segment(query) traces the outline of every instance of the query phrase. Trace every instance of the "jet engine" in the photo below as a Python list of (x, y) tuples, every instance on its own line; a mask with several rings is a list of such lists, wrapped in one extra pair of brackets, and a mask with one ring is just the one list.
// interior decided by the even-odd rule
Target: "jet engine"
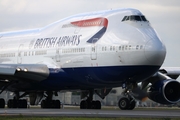
[(148, 92), (148, 97), (152, 100), (159, 103), (164, 104), (174, 104), (180, 101), (180, 82), (177, 81), (172, 79), (167, 79), (165, 80), (161, 80), (157, 81), (154, 83), (152, 85)]

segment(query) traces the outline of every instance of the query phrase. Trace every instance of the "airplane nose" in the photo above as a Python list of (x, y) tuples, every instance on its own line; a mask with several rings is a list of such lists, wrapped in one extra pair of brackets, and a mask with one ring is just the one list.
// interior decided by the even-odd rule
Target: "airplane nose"
[(163, 64), (166, 54), (166, 49), (163, 43), (158, 39), (159, 40), (155, 39), (152, 39), (150, 40), (146, 43), (144, 51), (145, 55), (146, 58), (151, 65), (159, 65), (157, 66), (161, 65), (160, 66)]

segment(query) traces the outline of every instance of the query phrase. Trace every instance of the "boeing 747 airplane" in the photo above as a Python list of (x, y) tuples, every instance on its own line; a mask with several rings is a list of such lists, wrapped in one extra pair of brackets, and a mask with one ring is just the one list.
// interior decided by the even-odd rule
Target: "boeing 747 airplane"
[[(41, 108), (60, 108), (60, 100), (52, 100), (52, 96), (63, 90), (68, 91), (80, 91), (82, 92), (81, 96), (82, 100), (80, 104), (80, 109), (101, 109), (101, 102), (93, 99), (93, 94), (96, 94), (103, 99), (114, 87), (124, 87), (123, 96), (118, 103), (119, 108), (123, 110), (131, 110), (135, 108), (136, 100), (141, 100), (146, 97), (156, 102), (163, 104), (174, 104), (180, 101), (180, 83), (176, 79), (180, 74), (180, 68), (161, 68), (166, 55), (166, 50), (165, 46), (152, 27), (150, 23), (140, 11), (135, 9), (126, 8), (124, 9), (119, 9), (94, 12), (80, 14), (68, 17), (46, 26), (42, 28), (31, 30), (12, 32), (8, 32), (0, 33), (0, 94), (4, 91), (10, 91), (14, 93), (14, 99), (8, 100), (7, 104), (8, 108), (27, 108), (27, 101), (21, 98), (28, 96), (30, 99), (30, 105), (38, 105), (41, 101)], [(1, 97), (0, 102), (0, 108), (5, 108), (5, 100)], [(141, 86), (136, 85), (141, 82)], [(147, 86), (149, 87), (147, 91)]]

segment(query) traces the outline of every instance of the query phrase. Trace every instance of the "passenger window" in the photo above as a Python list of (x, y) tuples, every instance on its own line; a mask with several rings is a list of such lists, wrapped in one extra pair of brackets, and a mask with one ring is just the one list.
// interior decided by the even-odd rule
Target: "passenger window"
[(139, 45), (137, 45), (136, 48), (137, 51), (139, 49)]
[(141, 44), (140, 49), (143, 49), (143, 45), (142, 46)]
[(126, 46), (125, 49), (126, 51), (128, 48), (128, 46)]
[(115, 46), (113, 46), (113, 50), (115, 50)]
[(95, 47), (92, 47), (92, 51), (94, 52), (95, 51)]
[(112, 46), (110, 46), (110, 50), (112, 50)]
[(122, 50), (124, 50), (124, 46), (122, 46)]

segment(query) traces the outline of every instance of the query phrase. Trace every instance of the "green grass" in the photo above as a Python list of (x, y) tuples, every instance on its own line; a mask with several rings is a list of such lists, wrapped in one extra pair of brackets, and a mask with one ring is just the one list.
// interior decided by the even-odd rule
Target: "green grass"
[(87, 117), (89, 118), (83, 117), (30, 117), (24, 116), (18, 115), (20, 116), (0, 116), (0, 120), (179, 120), (180, 118), (95, 118)]

